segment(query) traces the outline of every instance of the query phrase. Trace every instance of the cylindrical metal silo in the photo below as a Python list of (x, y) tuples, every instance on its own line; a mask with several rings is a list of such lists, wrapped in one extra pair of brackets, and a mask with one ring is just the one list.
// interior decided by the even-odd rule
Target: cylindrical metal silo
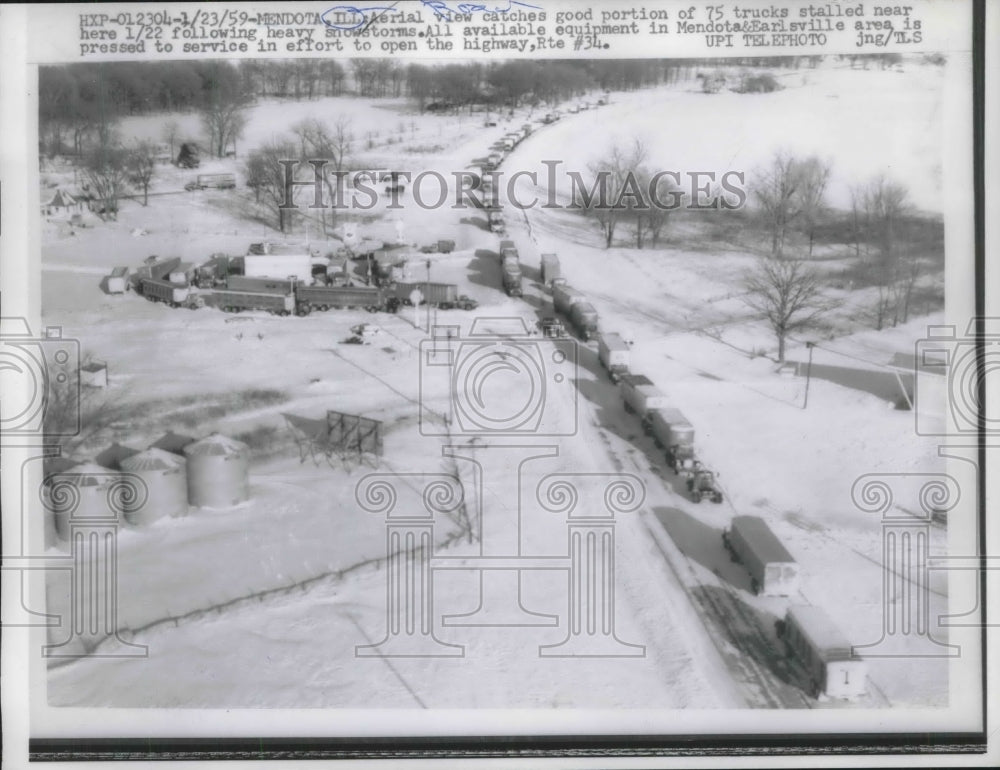
[(130, 495), (127, 489), (123, 495), (120, 483), (124, 477), (121, 473), (112, 471), (93, 462), (82, 462), (65, 471), (52, 474), (46, 478), (45, 500), (47, 512), (53, 516), (56, 532), (62, 540), (68, 540), (70, 535), (70, 522), (91, 519), (109, 520), (120, 516)]
[(187, 459), (188, 500), (192, 506), (219, 508), (231, 507), (247, 500), (249, 496), (249, 448), (243, 443), (216, 433), (186, 446), (183, 451)]
[(145, 482), (147, 489), (146, 501), (137, 501), (125, 508), (125, 519), (129, 524), (140, 526), (150, 523), (164, 516), (178, 517), (186, 515), (188, 511), (188, 497), (186, 460), (178, 455), (159, 449), (151, 448), (120, 461), (121, 470), (135, 474)]

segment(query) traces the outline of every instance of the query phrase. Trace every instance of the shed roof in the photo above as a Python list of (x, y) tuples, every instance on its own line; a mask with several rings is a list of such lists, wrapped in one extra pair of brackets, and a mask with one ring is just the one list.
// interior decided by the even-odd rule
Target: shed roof
[(95, 456), (94, 461), (105, 469), (117, 469), (122, 461), (127, 458), (136, 454), (140, 451), (115, 442), (111, 445)]
[(192, 437), (174, 433), (173, 431), (169, 431), (149, 446), (150, 449), (160, 449), (177, 454), (181, 454), (184, 448), (196, 440)]

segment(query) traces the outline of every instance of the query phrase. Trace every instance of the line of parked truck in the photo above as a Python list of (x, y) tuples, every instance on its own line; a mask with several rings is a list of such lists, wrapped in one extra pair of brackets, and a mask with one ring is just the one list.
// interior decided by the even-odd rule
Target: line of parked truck
[[(665, 454), (666, 464), (684, 479), (692, 500), (698, 503), (706, 498), (720, 504), (724, 497), (714, 472), (705, 467), (696, 455), (694, 427), (681, 411), (670, 404), (668, 396), (643, 374), (631, 371), (631, 344), (615, 332), (599, 332), (597, 312), (586, 300), (584, 295), (567, 285), (557, 255), (544, 253), (541, 257), (541, 281), (551, 290), (554, 310), (566, 317), (584, 342), (596, 337), (599, 364), (619, 388), (625, 412), (639, 416), (644, 431)], [(837, 627), (821, 609), (810, 605), (796, 605), (789, 608), (784, 618), (776, 622), (775, 630), (787, 653), (801, 664), (808, 678), (808, 691), (815, 697), (856, 698), (867, 691), (866, 662), (858, 657)], [(767, 596), (791, 596), (799, 591), (799, 565), (762, 518), (754, 516), (734, 516), (729, 528), (722, 533), (722, 543), (732, 559), (747, 568), (752, 593)], [(561, 336), (566, 333), (560, 320), (555, 316), (543, 318), (538, 324), (545, 336)], [(502, 261), (505, 253), (517, 254), (513, 241), (503, 241), (500, 248)]]
[(458, 286), (448, 283), (387, 281), (378, 286), (358, 286), (345, 282), (330, 285), (324, 280), (316, 280), (311, 284), (303, 280), (244, 276), (234, 271), (234, 259), (219, 254), (199, 265), (184, 265), (179, 258), (150, 258), (134, 271), (124, 267), (115, 268), (106, 279), (109, 293), (121, 293), (132, 290), (151, 301), (164, 303), (176, 308), (184, 307), (192, 310), (207, 306), (218, 308), (224, 312), (263, 311), (280, 316), (307, 315), (314, 311), (361, 308), (374, 312), (393, 312), (417, 298), (419, 302), (443, 309), (476, 309), (476, 301), (458, 293)]

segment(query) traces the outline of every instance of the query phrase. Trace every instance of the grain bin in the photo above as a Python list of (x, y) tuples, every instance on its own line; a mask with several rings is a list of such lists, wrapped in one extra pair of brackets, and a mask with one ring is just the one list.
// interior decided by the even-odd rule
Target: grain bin
[[(111, 471), (91, 461), (80, 463), (65, 471), (54, 473), (45, 478), (45, 511), (53, 517), (56, 531), (62, 540), (68, 540), (70, 536), (70, 521), (79, 522), (85, 519), (99, 519), (106, 520), (117, 519), (125, 507), (125, 499), (129, 498), (130, 494), (121, 494), (120, 482), (125, 478), (121, 473)], [(140, 488), (139, 497), (144, 497)]]
[(249, 448), (243, 443), (216, 433), (186, 446), (183, 450), (187, 460), (188, 499), (191, 505), (202, 507), (224, 508), (233, 506), (247, 500), (249, 496), (248, 469), (249, 463)]
[(127, 505), (124, 512), (126, 521), (132, 525), (143, 526), (165, 516), (178, 517), (186, 515), (188, 511), (188, 495), (186, 461), (183, 457), (161, 449), (151, 448), (122, 460), (120, 464), (121, 470), (137, 475), (147, 486), (147, 495), (145, 501), (136, 501), (136, 504)]

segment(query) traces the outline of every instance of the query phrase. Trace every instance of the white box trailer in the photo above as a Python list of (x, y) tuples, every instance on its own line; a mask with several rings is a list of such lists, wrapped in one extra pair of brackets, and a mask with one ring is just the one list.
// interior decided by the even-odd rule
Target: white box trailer
[(300, 254), (249, 254), (244, 257), (244, 275), (248, 277), (262, 277), (286, 279), (291, 278), (298, 281), (310, 282), (312, 274), (312, 256), (306, 251)]
[(655, 442), (660, 448), (687, 447), (693, 448), (695, 436), (694, 428), (681, 411), (672, 407), (650, 409), (647, 418), (647, 432), (653, 436)]
[(628, 372), (630, 364), (630, 347), (618, 333), (604, 333), (598, 337), (598, 350), (599, 362), (608, 373), (613, 382), (617, 382), (620, 376)]
[(626, 412), (635, 413), (639, 415), (641, 419), (645, 419), (649, 410), (668, 407), (668, 399), (666, 394), (654, 385), (650, 379), (644, 375), (638, 374), (626, 374), (621, 376), (620, 383), (620, 388)]
[(735, 516), (732, 521), (730, 529), (722, 534), (723, 542), (733, 559), (743, 564), (751, 575), (751, 590), (756, 594), (772, 596), (787, 596), (796, 593), (799, 587), (799, 569), (796, 561), (774, 534), (763, 519), (755, 516)]
[(543, 284), (547, 286), (551, 285), (553, 281), (561, 276), (561, 272), (560, 263), (557, 255), (552, 253), (541, 254), (541, 276)]
[(867, 690), (867, 664), (862, 658), (854, 654), (852, 646), (837, 626), (820, 608), (809, 605), (797, 605), (789, 608), (784, 619), (776, 622), (776, 632), (784, 644), (787, 652), (801, 663), (809, 679), (809, 692), (815, 697), (823, 695), (833, 698), (853, 699), (864, 695)]
[(107, 290), (109, 294), (124, 294), (130, 286), (130, 269), (126, 266), (115, 267), (107, 278)]

